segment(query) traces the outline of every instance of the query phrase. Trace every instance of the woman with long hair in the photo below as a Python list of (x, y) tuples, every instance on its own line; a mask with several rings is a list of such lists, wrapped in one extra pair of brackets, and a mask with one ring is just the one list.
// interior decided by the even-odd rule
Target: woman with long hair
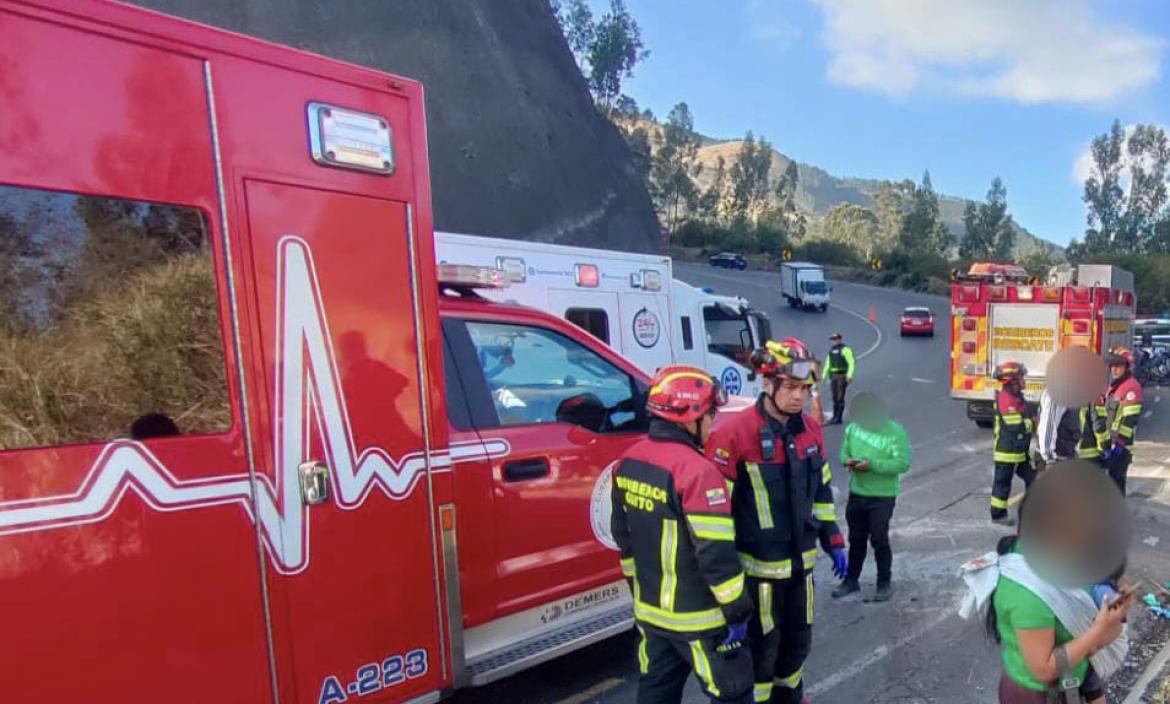
[[(1102, 541), (1094, 532), (1099, 526), (1086, 519), (1079, 503), (1092, 497), (1081, 487), (1101, 483), (1081, 473), (1086, 470), (1102, 480), (1099, 470), (1087, 467), (1058, 467), (1036, 482), (1020, 508), (1018, 533), (1001, 539), (995, 551), (967, 563), (961, 570), (970, 592), (960, 612), (966, 617), (983, 610), (988, 635), (1000, 646), (1003, 669), (999, 685), (1000, 704), (1105, 703), (1105, 679), (1121, 666), (1128, 646), (1124, 624), (1133, 592), (1116, 590), (1125, 563), (1122, 530)], [(1112, 566), (1101, 575), (1102, 556)]]

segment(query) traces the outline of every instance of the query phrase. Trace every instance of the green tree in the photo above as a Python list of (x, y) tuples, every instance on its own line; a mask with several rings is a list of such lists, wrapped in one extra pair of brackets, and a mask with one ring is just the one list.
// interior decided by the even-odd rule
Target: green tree
[(893, 247), (897, 242), (902, 228), (909, 202), (912, 198), (915, 190), (915, 184), (908, 179), (897, 183), (891, 182), (884, 182), (880, 184), (878, 190), (874, 196), (876, 216), (879, 222), (877, 233), (878, 240), (877, 245), (879, 249), (887, 250)]
[(650, 191), (657, 211), (668, 232), (673, 234), (686, 215), (697, 206), (698, 191), (694, 181), (702, 172), (702, 165), (698, 160), (699, 137), (693, 130), (693, 118), (686, 103), (678, 103), (669, 114), (667, 122), (663, 127), (661, 144), (651, 159), (650, 170)]
[(1014, 222), (1008, 211), (1006, 197), (1007, 191), (1000, 178), (996, 177), (992, 182), (984, 203), (978, 204), (969, 202), (964, 211), (964, 234), (959, 246), (959, 256), (969, 259), (992, 259), (1005, 260), (1011, 258), (1014, 251), (1016, 235)]
[(878, 217), (872, 210), (852, 203), (840, 203), (833, 207), (826, 215), (822, 224), (823, 239), (843, 244), (864, 255), (867, 260), (876, 254), (877, 235), (880, 224)]
[(729, 172), (730, 188), (728, 208), (731, 220), (749, 222), (757, 218), (768, 201), (769, 189), (769, 178), (773, 150), (771, 145), (763, 136), (757, 141), (752, 132), (748, 130)]
[(1083, 241), (1074, 241), (1069, 248), (1070, 257), (1079, 260), (1111, 253), (1142, 253), (1162, 248), (1159, 226), (1170, 217), (1168, 208), (1167, 177), (1170, 167), (1170, 141), (1162, 128), (1152, 125), (1138, 125), (1127, 132), (1116, 119), (1108, 132), (1096, 137), (1090, 146), (1091, 171), (1084, 185), (1083, 199), (1087, 207), (1087, 226)]
[(595, 20), (586, 0), (550, 0), (550, 6), (581, 72), (598, 106), (609, 116), (619, 98), (623, 80), (632, 76), (635, 67), (650, 55), (641, 38), (640, 27), (627, 8), (624, 0), (610, 0), (609, 11), (600, 18)]
[(953, 244), (953, 236), (940, 221), (938, 197), (933, 187), (929, 171), (925, 171), (921, 184), (914, 189), (910, 210), (904, 216), (898, 239), (898, 246), (909, 254), (918, 254), (931, 253), (944, 255)]
[(721, 209), (724, 203), (727, 175), (725, 159), (720, 155), (717, 159), (714, 173), (710, 183), (697, 199), (696, 214), (703, 222), (714, 223), (721, 219)]

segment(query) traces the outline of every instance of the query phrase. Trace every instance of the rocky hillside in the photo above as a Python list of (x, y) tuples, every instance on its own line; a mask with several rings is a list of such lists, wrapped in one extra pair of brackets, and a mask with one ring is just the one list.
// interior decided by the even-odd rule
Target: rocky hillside
[(662, 248), (660, 230), (644, 185), (634, 169), (625, 142), (613, 125), (599, 115), (546, 0), (131, 0), (154, 9), (420, 80), (426, 91), (435, 226), (443, 230), (639, 251), (656, 251)]
[[(850, 203), (867, 207), (874, 206), (873, 196), (883, 182), (875, 179), (843, 178), (835, 176), (818, 167), (797, 162), (798, 177), (797, 208), (814, 219), (822, 217), (837, 204)], [(720, 156), (729, 169), (743, 143), (737, 140), (723, 141), (704, 138), (699, 151), (699, 159), (704, 165), (703, 174), (697, 179), (700, 186), (706, 189), (714, 173)], [(939, 194), (940, 215), (943, 222), (958, 238), (964, 233), (963, 212), (969, 200), (960, 197)], [(1026, 251), (1032, 247), (1039, 246), (1059, 254), (1064, 251), (1059, 246), (1036, 236), (1017, 223), (1017, 251)], [(783, 173), (791, 161), (787, 156), (773, 150), (771, 174), (775, 176)]]

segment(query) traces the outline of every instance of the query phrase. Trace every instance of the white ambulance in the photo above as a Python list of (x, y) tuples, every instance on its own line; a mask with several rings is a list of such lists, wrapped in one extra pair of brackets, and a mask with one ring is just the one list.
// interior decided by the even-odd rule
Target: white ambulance
[(671, 258), (659, 255), (621, 252), (452, 233), (435, 232), (437, 260), (492, 267), (501, 270), (512, 285), (505, 289), (484, 293), (488, 297), (534, 307), (571, 321), (607, 344), (648, 373), (672, 362), (696, 365), (715, 375), (732, 395), (754, 396), (759, 393), (759, 379), (750, 379), (746, 362), (750, 351), (772, 336), (768, 316), (741, 297), (721, 296), (708, 289), (700, 289), (673, 278)]

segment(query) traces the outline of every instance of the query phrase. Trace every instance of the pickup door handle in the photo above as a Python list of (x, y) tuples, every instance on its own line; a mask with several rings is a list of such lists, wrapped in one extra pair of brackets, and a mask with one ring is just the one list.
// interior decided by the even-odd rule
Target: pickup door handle
[(505, 481), (511, 482), (531, 480), (549, 475), (550, 471), (548, 460), (544, 458), (532, 458), (505, 463), (503, 468)]

